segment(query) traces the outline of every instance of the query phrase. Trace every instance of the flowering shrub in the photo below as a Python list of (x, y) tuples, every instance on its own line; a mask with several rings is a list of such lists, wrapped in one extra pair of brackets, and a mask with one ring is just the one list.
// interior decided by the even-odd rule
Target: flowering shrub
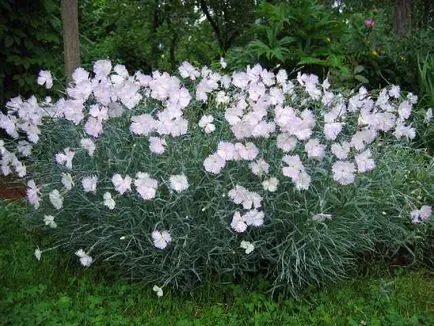
[[(87, 267), (104, 260), (109, 261), (132, 278), (148, 280), (158, 296), (163, 296), (163, 287), (169, 284), (181, 289), (187, 289), (202, 281), (206, 275), (239, 276), (261, 271), (273, 280), (273, 290), (295, 291), (305, 285), (337, 280), (345, 274), (358, 254), (376, 248), (392, 250), (421, 238), (432, 230), (431, 206), (434, 201), (432, 158), (408, 146), (407, 141), (417, 135), (410, 121), (412, 107), (418, 99), (412, 94), (401, 94), (398, 85), (370, 93), (363, 87), (356, 91), (334, 91), (326, 79), (321, 84), (316, 76), (299, 73), (296, 80), (290, 80), (283, 69), (276, 74), (257, 66), (229, 74), (220, 74), (205, 67), (200, 70), (185, 62), (179, 68), (180, 78), (156, 71), (150, 76), (138, 72), (131, 76), (124, 66), (103, 60), (95, 62), (92, 75), (80, 67), (73, 73), (73, 81), (66, 91), (67, 97), (54, 101), (50, 97), (38, 102), (34, 96), (27, 100), (17, 97), (7, 103), (8, 114), (0, 116), (0, 125), (13, 139), (1, 144), (1, 172), (6, 175), (13, 172), (27, 180), (27, 200), (35, 207), (27, 221), (52, 232), (66, 251), (78, 257), (81, 264)], [(38, 78), (38, 83), (48, 88), (52, 85), (52, 75), (44, 70)], [(43, 260), (43, 248), (34, 253)]]

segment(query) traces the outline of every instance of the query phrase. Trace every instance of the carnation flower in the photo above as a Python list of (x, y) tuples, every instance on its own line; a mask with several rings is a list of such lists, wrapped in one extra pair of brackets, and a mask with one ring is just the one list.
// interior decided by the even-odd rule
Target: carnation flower
[(339, 123), (335, 122), (333, 123), (326, 123), (324, 126), (324, 133), (327, 139), (330, 140), (335, 140), (339, 134), (342, 130), (342, 123)]
[(311, 181), (311, 177), (304, 171), (300, 173), (294, 178), (292, 180), (295, 184), (296, 189), (299, 190), (306, 190), (309, 188)]
[(57, 226), (57, 225), (54, 220), (54, 216), (50, 215), (45, 215), (43, 220), (44, 220), (45, 225), (46, 225), (52, 228), (56, 228)]
[(350, 143), (346, 142), (342, 142), (341, 144), (337, 143), (332, 144), (331, 149), (332, 152), (338, 159), (343, 160), (347, 158), (351, 148)]
[(250, 163), (249, 166), (253, 174), (258, 175), (256, 176), (261, 176), (268, 173), (270, 165), (265, 161), (265, 160), (261, 159), (260, 160), (253, 162)]
[(143, 115), (136, 116), (132, 116), (131, 119), (132, 123), (130, 126), (130, 130), (135, 134), (148, 136), (147, 135), (156, 129), (156, 122), (153, 117), (149, 114), (141, 114)]
[(300, 159), (299, 155), (293, 155), (295, 156), (289, 155), (285, 155), (282, 159), (287, 165), (287, 166), (282, 168), (282, 172), (284, 176), (290, 177), (291, 179), (295, 179), (300, 173), (304, 171), (304, 167)]
[(149, 148), (151, 152), (156, 154), (160, 154), (164, 153), (167, 144), (164, 138), (154, 137), (150, 137), (149, 140)]
[(355, 179), (355, 175), (354, 174), (356, 169), (354, 163), (346, 161), (338, 161), (334, 163), (332, 167), (333, 177), (334, 180), (343, 185), (347, 185), (353, 183)]
[(92, 136), (96, 138), (102, 132), (103, 128), (101, 120), (97, 119), (93, 117), (89, 117), (87, 121), (84, 126), (84, 129), (87, 134)]
[(149, 174), (148, 173), (138, 172), (136, 175), (136, 179), (134, 180), (134, 184), (136, 188), (137, 191), (144, 200), (148, 200), (153, 199), (156, 195), (156, 191), (158, 187), (158, 183), (156, 179), (151, 178)]
[(252, 208), (252, 207), (257, 208), (261, 207), (261, 205), (262, 197), (258, 194), (254, 192), (252, 192), (243, 187), (239, 185), (235, 185), (235, 187), (229, 191), (228, 195), (232, 200), (235, 204), (239, 204), (243, 205), (243, 208), (248, 210)]
[(162, 231), (154, 231), (152, 232), (152, 236), (153, 242), (155, 247), (162, 250), (166, 248), (167, 246), (172, 240), (171, 236), (168, 231), (164, 230)]
[(116, 191), (122, 195), (126, 192), (129, 191), (131, 191), (131, 186), (132, 178), (128, 175), (126, 175), (123, 179), (122, 176), (119, 174), (114, 174), (112, 178), (112, 182), (114, 186)]
[(255, 247), (251, 242), (245, 241), (241, 241), (240, 246), (240, 248), (245, 249), (245, 253), (248, 254), (249, 254), (254, 251)]
[(94, 63), (93, 70), (95, 74), (95, 78), (99, 79), (107, 77), (110, 73), (112, 68), (112, 64), (110, 60), (99, 60)]
[(318, 213), (320, 214), (315, 214), (312, 218), (312, 220), (318, 222), (322, 222), (326, 220), (330, 220), (332, 219), (332, 215), (330, 214)]
[(183, 174), (179, 175), (172, 175), (170, 178), (170, 187), (173, 191), (174, 190), (179, 193), (187, 189), (189, 185), (188, 184), (187, 177)]
[(309, 158), (318, 160), (322, 160), (325, 155), (325, 146), (321, 144), (320, 143), (318, 139), (311, 138), (305, 145), (305, 150), (307, 153)]
[(420, 209), (419, 211), (421, 220), (427, 220), (432, 214), (432, 207), (427, 205), (423, 205)]
[(245, 220), (242, 215), (238, 212), (235, 212), (231, 223), (231, 228), (235, 231), (239, 233), (246, 231), (247, 227), (247, 223), (246, 225)]
[(235, 148), (235, 144), (228, 142), (220, 141), (218, 145), (217, 152), (217, 153), (222, 159), (227, 160), (232, 160), (236, 159), (237, 155)]
[(49, 89), (53, 86), (53, 79), (50, 71), (45, 70), (41, 70), (39, 73), (37, 80), (37, 83), (42, 86), (45, 85), (46, 88)]
[(226, 163), (226, 162), (221, 156), (216, 153), (209, 156), (205, 159), (203, 164), (206, 171), (213, 174), (218, 174), (224, 167)]
[(35, 258), (39, 261), (41, 260), (41, 256), (42, 252), (39, 248), (36, 248), (34, 252)]
[(270, 177), (272, 178), (263, 181), (262, 183), (263, 189), (267, 191), (274, 192), (276, 191), (279, 183), (279, 181), (277, 178), (273, 177)]
[(425, 116), (423, 122), (426, 124), (428, 124), (432, 118), (433, 116), (433, 110), (434, 109), (430, 108), (426, 111)]
[(85, 192), (96, 192), (96, 187), (98, 179), (98, 177), (96, 176), (91, 176), (87, 177), (84, 177), (82, 180), (82, 185)]
[(60, 210), (63, 206), (63, 198), (57, 189), (53, 189), (49, 194), (49, 199), (52, 205), (58, 210)]
[(112, 197), (110, 192), (105, 192), (103, 196), (104, 201), (103, 204), (111, 210), (113, 210), (114, 209), (116, 204)]
[(157, 297), (161, 297), (163, 296), (163, 292), (162, 288), (156, 285), (153, 286), (153, 291), (156, 292)]
[(56, 162), (59, 164), (64, 165), (69, 169), (72, 169), (72, 161), (74, 157), (75, 153), (75, 152), (68, 147), (64, 149), (64, 153), (59, 153), (55, 155)]
[(297, 138), (288, 134), (289, 133), (282, 133), (277, 136), (276, 141), (277, 147), (285, 152), (293, 151), (292, 150), (296, 148), (297, 142)]
[(36, 185), (34, 180), (29, 180), (27, 184), (27, 198), (29, 202), (29, 203), (33, 205), (35, 209), (38, 209), (40, 205), (40, 199), (39, 195), (40, 193), (38, 188)]
[(264, 219), (264, 213), (255, 209), (252, 209), (245, 213), (243, 217), (247, 226), (255, 226), (257, 227), (263, 225)]
[(361, 173), (373, 170), (376, 167), (375, 162), (371, 157), (371, 152), (369, 149), (362, 152), (362, 153), (355, 156), (355, 159), (357, 166), (358, 171)]
[(82, 138), (80, 141), (80, 146), (88, 152), (89, 156), (93, 157), (94, 153), (96, 147), (93, 141), (89, 138)]
[(75, 256), (76, 255), (80, 258), (80, 262), (82, 266), (88, 267), (92, 264), (93, 260), (93, 258), (86, 253), (85, 253), (83, 249), (79, 249), (79, 250), (75, 252)]
[(219, 62), (221, 67), (224, 69), (227, 67), (227, 64), (223, 57), (221, 57)]
[(72, 177), (69, 173), (62, 173), (62, 177), (61, 182), (67, 190), (71, 190), (74, 185), (74, 183)]

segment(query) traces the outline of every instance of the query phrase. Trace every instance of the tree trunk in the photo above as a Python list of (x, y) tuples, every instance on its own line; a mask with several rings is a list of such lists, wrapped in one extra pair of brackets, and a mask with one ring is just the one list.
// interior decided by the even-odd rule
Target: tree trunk
[(78, 0), (61, 0), (61, 9), (63, 29), (64, 51), (65, 70), (65, 74), (67, 79), (68, 84), (72, 78), (72, 74), (76, 68), (80, 66), (80, 43), (79, 39), (78, 18)]
[(406, 36), (410, 35), (411, 31), (411, 0), (395, 0), (393, 28), (395, 33), (400, 36)]

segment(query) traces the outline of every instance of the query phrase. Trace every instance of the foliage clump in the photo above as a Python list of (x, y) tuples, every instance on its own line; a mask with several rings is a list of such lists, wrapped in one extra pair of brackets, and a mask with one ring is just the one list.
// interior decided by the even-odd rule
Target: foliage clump
[[(199, 69), (185, 61), (179, 68), (179, 77), (156, 71), (151, 76), (138, 72), (132, 75), (121, 65), (113, 66), (107, 59), (95, 62), (92, 75), (81, 67), (76, 70), (66, 98), (44, 100), (13, 98), (7, 103), (8, 115), (0, 115), (0, 126), (14, 139), (2, 145), (2, 174), (16, 173), (27, 180), (27, 198), (34, 208), (27, 220), (30, 224), (50, 230), (66, 252), (76, 255), (84, 267), (106, 260), (134, 279), (145, 279), (160, 297), (166, 284), (186, 291), (199, 283), (207, 276), (243, 277), (252, 273), (264, 273), (272, 282), (272, 289), (292, 293), (305, 286), (335, 281), (345, 276), (359, 254), (379, 248), (385, 253), (423, 241), (432, 231), (431, 206), (434, 200), (432, 158), (408, 146), (407, 141), (417, 136), (410, 116), (417, 97), (412, 94), (403, 94), (397, 85), (374, 92), (365, 89), (336, 91), (326, 79), (321, 83), (316, 75), (299, 73), (293, 81), (284, 69), (274, 73), (258, 65), (228, 74), (213, 71), (206, 67)], [(43, 71), (37, 81), (48, 88), (52, 83), (50, 72)], [(44, 250), (37, 249), (35, 255), (42, 260)]]

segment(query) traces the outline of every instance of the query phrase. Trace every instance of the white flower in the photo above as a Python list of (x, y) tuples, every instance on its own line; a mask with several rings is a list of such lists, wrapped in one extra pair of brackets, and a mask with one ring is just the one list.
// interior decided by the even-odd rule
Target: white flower
[(332, 219), (332, 215), (330, 214), (318, 213), (320, 214), (315, 214), (312, 218), (312, 220), (318, 222), (322, 222), (326, 220), (330, 220)]
[(220, 60), (220, 64), (223, 69), (225, 69), (227, 66), (227, 64), (223, 57), (221, 57)]
[(389, 91), (389, 95), (394, 98), (399, 98), (400, 94), (400, 87), (396, 85), (392, 85), (391, 89)]
[(231, 223), (231, 228), (235, 231), (239, 233), (246, 231), (247, 227), (247, 223), (246, 225), (245, 220), (242, 215), (238, 212), (235, 212)]
[(322, 160), (325, 155), (325, 146), (321, 144), (320, 143), (318, 139), (311, 138), (305, 145), (305, 150), (307, 153), (309, 158), (318, 160)]
[(265, 160), (261, 159), (253, 163), (252, 161), (249, 165), (249, 166), (253, 174), (258, 175), (256, 176), (261, 176), (268, 173), (270, 165), (265, 161)]
[(40, 261), (42, 252), (38, 247), (36, 250), (35, 248), (34, 254), (37, 260)]
[(109, 192), (105, 192), (103, 196), (104, 201), (104, 205), (110, 209), (111, 210), (113, 210), (114, 209), (116, 204), (111, 195)]
[(85, 253), (83, 249), (79, 249), (79, 250), (75, 252), (75, 256), (76, 255), (80, 258), (80, 262), (82, 266), (88, 267), (92, 264), (93, 260), (93, 258), (86, 253)]
[(374, 169), (376, 165), (374, 160), (373, 160), (371, 156), (371, 152), (369, 149), (355, 156), (355, 160), (357, 165), (358, 171), (361, 173), (373, 170)]
[(132, 178), (128, 175), (126, 175), (123, 179), (122, 176), (119, 174), (114, 174), (112, 178), (112, 182), (114, 186), (116, 191), (122, 195), (123, 194), (128, 191), (131, 191), (131, 186)]
[(45, 225), (46, 225), (52, 228), (56, 228), (57, 226), (57, 225), (54, 220), (54, 216), (50, 215), (45, 215), (44, 217), (44, 221)]
[(346, 142), (342, 142), (341, 144), (337, 143), (333, 143), (331, 147), (331, 150), (334, 155), (339, 159), (342, 160), (346, 159), (350, 151), (351, 147), (350, 143)]
[(153, 291), (157, 293), (155, 294), (159, 297), (162, 297), (163, 296), (163, 292), (162, 288), (157, 286), (158, 285), (154, 285), (153, 287)]
[(171, 189), (174, 190), (179, 193), (189, 188), (187, 177), (183, 174), (180, 175), (172, 175), (169, 180)]
[(37, 80), (37, 83), (42, 86), (43, 85), (45, 84), (46, 89), (50, 89), (53, 85), (53, 79), (50, 71), (45, 70), (41, 70), (39, 73)]
[(424, 119), (424, 123), (427, 124), (429, 123), (433, 116), (433, 110), (434, 109), (430, 108), (426, 111)]
[(250, 210), (243, 215), (243, 217), (247, 226), (255, 226), (257, 227), (263, 225), (264, 219), (264, 212), (256, 210), (257, 209), (254, 209)]
[(217, 148), (217, 152), (216, 154), (220, 156), (222, 159), (227, 160), (234, 160), (236, 157), (236, 153), (235, 146), (233, 143), (222, 141), (220, 141)]
[(134, 180), (134, 184), (136, 188), (137, 191), (144, 200), (148, 200), (153, 199), (156, 195), (156, 191), (158, 187), (158, 181), (150, 177), (148, 173), (138, 172), (136, 175), (136, 179)]
[(427, 220), (432, 214), (432, 207), (427, 205), (423, 205), (420, 209), (419, 211), (421, 220)]
[(85, 192), (96, 192), (96, 188), (98, 179), (97, 176), (90, 176), (88, 177), (84, 177), (82, 180), (82, 185)]
[(221, 156), (216, 153), (209, 156), (205, 159), (203, 164), (206, 171), (213, 174), (218, 174), (224, 167), (226, 163), (226, 162)]
[(311, 182), (311, 177), (304, 171), (300, 173), (294, 178), (292, 180), (295, 184), (296, 189), (299, 190), (306, 190), (308, 189)]
[(203, 115), (199, 121), (198, 125), (202, 128), (205, 128), (205, 126), (213, 122), (214, 120), (213, 116), (211, 115)]
[(154, 231), (152, 232), (152, 236), (153, 242), (155, 247), (159, 249), (165, 249), (167, 246), (172, 240), (171, 236), (168, 231), (164, 230), (162, 231)]
[(282, 168), (282, 172), (285, 176), (289, 177), (294, 180), (300, 173), (304, 171), (304, 167), (299, 156), (300, 155), (285, 155), (282, 159), (287, 165), (287, 166)]
[(205, 115), (203, 116), (202, 116), (198, 124), (204, 131), (204, 132), (208, 134), (214, 132), (216, 128), (215, 129), (215, 125), (211, 122), (215, 121), (212, 115)]
[(89, 117), (87, 121), (84, 126), (84, 129), (87, 134), (92, 136), (96, 138), (97, 137), (102, 133), (103, 129), (102, 121), (93, 117)]
[(273, 177), (270, 177), (272, 178), (263, 181), (262, 183), (263, 189), (267, 191), (274, 192), (276, 191), (279, 183), (279, 181), (277, 178)]
[(87, 151), (88, 151), (89, 156), (93, 156), (94, 152), (96, 147), (93, 141), (89, 138), (82, 138), (80, 141), (80, 146), (86, 150)]
[(279, 134), (276, 139), (277, 143), (277, 147), (285, 152), (288, 152), (292, 150), (296, 147), (297, 143), (297, 138), (286, 133), (281, 133), (283, 134)]
[(150, 137), (149, 140), (149, 148), (151, 152), (156, 154), (160, 154), (164, 153), (167, 144), (164, 138), (154, 137)]
[(239, 204), (243, 205), (243, 208), (248, 210), (252, 208), (252, 207), (257, 208), (261, 207), (261, 205), (262, 197), (258, 194), (254, 192), (252, 192), (243, 187), (239, 185), (235, 185), (235, 187), (229, 191), (228, 195), (232, 200), (235, 204)]
[(420, 218), (420, 210), (416, 209), (410, 212), (410, 217), (412, 221), (413, 224), (416, 224), (421, 222), (419, 218)]
[(240, 246), (240, 248), (245, 249), (245, 253), (248, 254), (249, 254), (254, 251), (255, 247), (251, 242), (245, 241), (241, 241)]
[(72, 169), (72, 161), (74, 157), (75, 153), (75, 152), (68, 147), (64, 149), (64, 153), (59, 153), (55, 155), (56, 162), (59, 164), (65, 165), (68, 169)]
[(74, 183), (72, 179), (72, 176), (68, 173), (62, 173), (62, 177), (61, 181), (64, 186), (67, 190), (71, 190), (74, 185)]
[(342, 123), (339, 123), (335, 122), (333, 123), (326, 123), (324, 126), (324, 133), (327, 139), (330, 140), (335, 140), (339, 134), (342, 130)]
[(49, 193), (49, 199), (52, 205), (58, 210), (60, 210), (63, 206), (63, 198), (57, 189), (55, 189)]
[(354, 164), (354, 163), (346, 161), (338, 161), (334, 163), (332, 167), (333, 177), (334, 180), (343, 185), (347, 185), (353, 183), (355, 179), (355, 175), (354, 175), (356, 168)]
[(99, 60), (94, 63), (93, 70), (97, 78), (107, 77), (111, 71), (112, 67), (111, 61), (109, 60)]
[(40, 193), (38, 188), (36, 185), (34, 180), (29, 180), (27, 184), (27, 198), (30, 204), (31, 204), (36, 208), (34, 209), (38, 209), (40, 205), (40, 199), (39, 195)]

